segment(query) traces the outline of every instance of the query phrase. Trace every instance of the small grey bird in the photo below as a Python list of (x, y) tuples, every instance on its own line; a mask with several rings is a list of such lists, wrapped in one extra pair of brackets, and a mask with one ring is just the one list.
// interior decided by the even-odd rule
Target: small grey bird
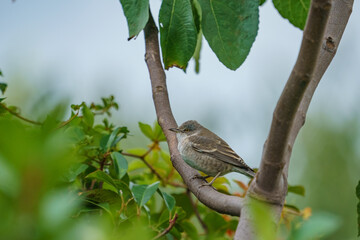
[(178, 149), (184, 161), (193, 168), (201, 171), (208, 175), (202, 178), (214, 177), (212, 181), (206, 185), (212, 185), (216, 178), (230, 172), (238, 172), (252, 178), (255, 174), (254, 170), (249, 167), (240, 156), (237, 155), (225, 141), (209, 130), (193, 120), (185, 121), (179, 128), (171, 128), (170, 130), (176, 133), (178, 141)]

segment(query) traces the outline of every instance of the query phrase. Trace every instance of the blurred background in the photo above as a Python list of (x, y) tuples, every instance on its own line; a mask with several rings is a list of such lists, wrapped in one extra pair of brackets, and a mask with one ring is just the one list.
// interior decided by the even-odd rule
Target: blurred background
[[(144, 59), (144, 42), (142, 32), (135, 40), (127, 41), (128, 33), (127, 25), (119, 0), (103, 1), (79, 0), (47, 1), (43, 0), (19, 1), (2, 0), (0, 4), (0, 68), (4, 76), (3, 80), (8, 84), (7, 103), (19, 106), (25, 116), (41, 110), (33, 107), (36, 102), (45, 100), (50, 103), (65, 99), (71, 103), (99, 101), (101, 97), (113, 94), (120, 105), (120, 110), (114, 114), (113, 120), (116, 124), (129, 126), (132, 136), (128, 141), (138, 145), (140, 132), (137, 126), (138, 121), (152, 124), (156, 118), (152, 100), (150, 83)], [(190, 119), (195, 119), (222, 137), (253, 167), (259, 167), (263, 144), (267, 136), (276, 102), (296, 60), (303, 33), (280, 16), (269, 0), (260, 8), (260, 24), (257, 38), (245, 63), (236, 71), (231, 71), (220, 63), (205, 41), (202, 45), (200, 75), (194, 72), (194, 61), (190, 62), (186, 75), (182, 70), (174, 69), (167, 71), (167, 81), (172, 109), (178, 124)], [(338, 216), (343, 224), (331, 239), (356, 239), (356, 211), (355, 186), (360, 177), (360, 110), (359, 106), (360, 98), (359, 66), (360, 58), (360, 29), (358, 25), (360, 18), (359, 2), (355, 1), (353, 12), (346, 29), (336, 56), (323, 78), (316, 92), (309, 110), (307, 122), (296, 142), (290, 168), (290, 184), (305, 186), (306, 192), (305, 197), (289, 196), (288, 203), (311, 207), (315, 211), (326, 211)], [(161, 0), (151, 0), (151, 9), (156, 20)], [(236, 178), (247, 179), (237, 175), (231, 175)]]

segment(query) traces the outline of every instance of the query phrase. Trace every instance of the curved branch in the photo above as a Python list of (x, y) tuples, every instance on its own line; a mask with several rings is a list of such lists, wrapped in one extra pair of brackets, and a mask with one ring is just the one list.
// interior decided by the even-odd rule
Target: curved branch
[(242, 199), (238, 197), (226, 195), (218, 192), (211, 187), (208, 186), (200, 187), (205, 181), (194, 177), (195, 175), (199, 175), (199, 173), (186, 164), (182, 159), (177, 149), (177, 140), (175, 134), (168, 129), (178, 127), (172, 113), (167, 90), (165, 73), (161, 63), (159, 50), (158, 31), (150, 12), (150, 16), (147, 24), (144, 30), (146, 50), (145, 59), (149, 71), (152, 89), (153, 99), (159, 124), (161, 127), (167, 139), (172, 163), (175, 168), (179, 173), (190, 190), (202, 203), (218, 212), (235, 216), (239, 216), (242, 204)]
[(9, 108), (5, 106), (5, 104), (0, 103), (0, 108), (3, 108), (11, 114), (20, 119), (26, 122), (36, 125), (42, 125), (43, 123), (31, 120), (21, 116), (21, 115), (17, 113)]
[[(303, 35), (302, 45), (295, 65), (275, 109), (272, 123), (269, 135), (265, 145), (261, 165), (256, 180), (251, 184), (246, 201), (250, 199), (249, 196), (259, 197), (272, 204), (271, 207), (274, 212), (274, 220), (278, 221), (281, 213), (287, 191), (287, 184), (288, 168), (293, 146), (296, 138), (301, 128), (305, 124), (306, 113), (316, 88), (323, 75), (333, 58), (352, 11), (353, 0), (344, 0), (340, 1), (336, 0), (313, 0), (311, 6), (307, 23)], [(238, 227), (236, 232), (235, 239), (254, 239), (255, 235), (254, 231), (251, 227), (251, 214), (246, 204), (243, 208)]]

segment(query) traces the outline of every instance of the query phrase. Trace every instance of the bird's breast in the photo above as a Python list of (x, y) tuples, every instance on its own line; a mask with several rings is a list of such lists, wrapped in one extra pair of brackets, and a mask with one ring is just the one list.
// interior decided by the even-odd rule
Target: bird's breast
[(179, 136), (178, 139), (178, 149), (181, 156), (185, 162), (193, 168), (201, 171), (210, 176), (215, 176), (219, 172), (225, 174), (229, 172), (232, 167), (228, 164), (222, 161), (210, 156), (207, 154), (198, 152), (193, 149), (191, 142), (188, 137), (183, 137)]

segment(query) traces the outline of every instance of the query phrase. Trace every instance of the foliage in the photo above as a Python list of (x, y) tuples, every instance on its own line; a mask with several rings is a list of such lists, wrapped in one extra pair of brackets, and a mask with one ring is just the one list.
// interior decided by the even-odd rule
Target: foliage
[[(295, 148), (292, 171), (289, 175), (299, 174), (299, 177), (292, 179), (295, 181), (300, 181), (306, 189), (306, 197), (297, 199), (296, 201), (300, 207), (311, 206), (314, 213), (319, 212), (328, 212), (336, 216), (340, 220), (341, 226), (325, 239), (354, 239), (357, 233), (356, 212), (356, 206), (358, 201), (355, 197), (355, 189), (359, 179), (360, 165), (358, 164), (359, 154), (359, 121), (358, 117), (351, 118), (341, 124), (331, 121), (331, 117), (327, 116), (318, 116), (318, 118), (314, 118), (309, 119)], [(294, 196), (288, 196), (288, 203), (295, 203), (290, 199)]]
[[(194, 208), (198, 209), (202, 218), (209, 219), (208, 215), (222, 217), (196, 202), (187, 191), (179, 175), (172, 167), (169, 154), (159, 145), (166, 139), (157, 121), (153, 126), (143, 123), (138, 123), (141, 130), (150, 141), (149, 148), (123, 149), (122, 144), (129, 136), (129, 129), (124, 126), (116, 126), (104, 115), (111, 115), (111, 110), (119, 108), (112, 97), (102, 99), (102, 104), (80, 104), (71, 106), (71, 115), (67, 121), (59, 121), (63, 115), (58, 109), (65, 109), (55, 105), (54, 111), (47, 116), (45, 121), (35, 125), (32, 120), (19, 116), (20, 112), (8, 111), (10, 109), (19, 109), (2, 102), (0, 106), (0, 130), (2, 134), (0, 141), (0, 209), (2, 213), (0, 228), (3, 237), (7, 239), (49, 239), (53, 238), (60, 239), (76, 238), (83, 239), (148, 239), (159, 238), (196, 239), (205, 230), (199, 227), (198, 219), (194, 214)], [(216, 232), (217, 236), (227, 237), (226, 230), (234, 231), (235, 224), (229, 222)], [(218, 186), (225, 182), (220, 179)], [(223, 192), (228, 189), (223, 187)]]
[[(71, 105), (71, 113), (68, 120), (60, 121), (66, 109), (63, 105), (54, 106), (54, 110), (50, 112), (43, 122), (37, 122), (20, 116), (18, 108), (0, 102), (0, 131), (3, 135), (0, 139), (0, 210), (2, 214), (0, 229), (3, 238), (8, 239), (121, 239), (229, 239), (233, 237), (237, 224), (237, 218), (218, 214), (197, 202), (186, 188), (181, 178), (172, 166), (169, 154), (159, 144), (166, 139), (158, 123), (151, 126), (145, 123), (139, 123), (140, 130), (150, 142), (147, 148), (123, 149), (122, 145), (130, 135), (127, 127), (113, 125), (107, 116), (111, 116), (111, 110), (119, 108), (113, 97), (103, 98), (101, 104), (85, 104)], [(222, 176), (213, 185), (220, 191), (229, 195), (229, 181)], [(296, 219), (304, 214), (299, 210), (283, 212), (287, 219)], [(235, 181), (244, 191), (234, 195), (244, 195), (247, 189), (247, 184)]]
[(357, 205), (357, 209), (358, 221), (358, 236), (360, 236), (360, 180), (356, 188), (356, 195), (359, 201)]
[(304, 29), (308, 13), (310, 6), (310, 0), (300, 0), (302, 1), (294, 0), (273, 0), (273, 3), (275, 7), (279, 12), (281, 16), (287, 19), (295, 26), (301, 29), (302, 30)]
[[(266, 0), (215, 0), (211, 1), (205, 0), (186, 0), (182, 1), (172, 0), (163, 0), (159, 12), (159, 18), (160, 38), (163, 62), (166, 70), (173, 66), (186, 70), (189, 60), (193, 57), (195, 61), (195, 71), (199, 73), (199, 61), (203, 34), (211, 48), (221, 62), (228, 68), (235, 71), (245, 60), (249, 53), (258, 32), (259, 16), (259, 6), (263, 4)], [(134, 0), (126, 1), (120, 0), (126, 18), (128, 23), (129, 33), (129, 40), (138, 34), (144, 28), (149, 17), (149, 0)], [(274, 5), (281, 15), (286, 18), (295, 26), (301, 29), (304, 28), (310, 3), (309, 0), (302, 1), (292, 0), (273, 0)]]

